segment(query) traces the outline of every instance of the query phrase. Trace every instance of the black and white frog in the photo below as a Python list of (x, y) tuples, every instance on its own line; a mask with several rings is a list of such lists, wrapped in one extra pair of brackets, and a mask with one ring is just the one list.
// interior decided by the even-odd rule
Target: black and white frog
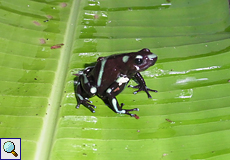
[(145, 48), (137, 52), (126, 53), (120, 54), (111, 55), (107, 57), (99, 57), (95, 66), (88, 67), (74, 75), (78, 76), (78, 80), (76, 83), (75, 96), (76, 94), (77, 103), (76, 108), (79, 108), (81, 104), (88, 108), (91, 112), (95, 112), (94, 108), (96, 108), (88, 99), (96, 95), (100, 98), (115, 112), (121, 114), (127, 114), (138, 119), (140, 118), (135, 114), (130, 113), (130, 111), (139, 111), (139, 108), (129, 109), (123, 109), (123, 103), (119, 104), (116, 97), (119, 93), (121, 93), (131, 79), (132, 79), (139, 85), (135, 86), (127, 86), (139, 89), (133, 93), (135, 94), (140, 91), (145, 91), (149, 98), (152, 98), (148, 91), (158, 92), (158, 91), (147, 88), (146, 84), (143, 78), (140, 73), (140, 72), (145, 70), (156, 63), (158, 57), (148, 49)]

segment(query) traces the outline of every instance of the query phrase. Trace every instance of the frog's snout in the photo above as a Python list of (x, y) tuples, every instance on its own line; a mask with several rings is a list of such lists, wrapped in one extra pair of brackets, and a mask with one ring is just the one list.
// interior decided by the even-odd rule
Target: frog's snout
[(153, 66), (156, 62), (158, 58), (157, 55), (155, 58), (151, 59), (152, 60), (152, 64)]
[(158, 58), (156, 54), (152, 53), (151, 55), (148, 55), (149, 60), (153, 63), (150, 65), (154, 65), (156, 63), (157, 59)]

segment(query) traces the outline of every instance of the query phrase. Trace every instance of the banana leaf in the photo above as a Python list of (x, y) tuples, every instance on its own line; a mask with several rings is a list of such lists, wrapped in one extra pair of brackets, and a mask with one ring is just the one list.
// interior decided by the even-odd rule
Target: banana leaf
[[(122, 0), (16, 0), (0, 0), (0, 116), (0, 138), (21, 138), (21, 160), (71, 160), (76, 159), (87, 160), (144, 159), (187, 160), (191, 159), (220, 160), (230, 159), (230, 70), (230, 28), (229, 5), (228, 0)], [(138, 115), (141, 119), (136, 119), (127, 115), (116, 114), (97, 97), (91, 98), (92, 104), (96, 106), (95, 113), (91, 113), (88, 109), (81, 105), (79, 109), (75, 108), (77, 104), (74, 87), (76, 78), (75, 74), (86, 67), (95, 63), (97, 58), (120, 53), (125, 53), (138, 51), (143, 48), (148, 48), (159, 57), (156, 64), (141, 73), (149, 88), (158, 90), (158, 93), (151, 93), (152, 98), (148, 99), (146, 93), (142, 92), (133, 95), (134, 89), (126, 88), (117, 98), (119, 103), (124, 103), (126, 109), (139, 108), (140, 112), (132, 112)], [(129, 83), (135, 85), (134, 80)]]

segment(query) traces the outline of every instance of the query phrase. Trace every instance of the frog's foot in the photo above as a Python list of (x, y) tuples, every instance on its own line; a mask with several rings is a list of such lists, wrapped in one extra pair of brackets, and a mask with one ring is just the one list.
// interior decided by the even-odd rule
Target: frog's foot
[[(135, 114), (128, 113), (131, 111), (139, 111), (139, 109), (137, 108), (133, 108), (135, 109), (122, 109), (125, 110), (125, 114), (130, 115), (132, 117), (136, 117), (134, 118), (139, 119), (139, 118), (140, 117)], [(121, 103), (121, 109), (124, 105), (124, 103)]]
[(129, 85), (128, 87), (134, 88), (138, 88), (138, 90), (133, 92), (135, 94), (136, 94), (141, 91), (145, 91), (148, 96), (148, 98), (152, 98), (148, 91), (157, 92), (159, 92), (157, 90), (153, 90), (148, 88), (145, 86), (138, 85), (136, 86)]
[(92, 101), (90, 101), (87, 99), (82, 99), (84, 100), (79, 100), (77, 105), (76, 106), (77, 110), (80, 106), (80, 104), (84, 105), (85, 107), (89, 109), (92, 113), (95, 113), (94, 107), (95, 108), (97, 107), (89, 103), (92, 103)]
[(132, 117), (136, 117), (134, 118), (139, 119), (139, 116), (135, 115), (137, 114), (132, 114), (128, 112), (124, 113), (127, 114), (131, 116)]

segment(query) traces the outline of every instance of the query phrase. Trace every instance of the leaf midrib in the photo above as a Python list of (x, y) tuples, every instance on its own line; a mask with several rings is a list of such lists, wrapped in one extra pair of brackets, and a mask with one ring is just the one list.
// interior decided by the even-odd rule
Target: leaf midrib
[(51, 93), (48, 100), (48, 104), (50, 104), (47, 108), (47, 112), (46, 110), (47, 115), (43, 120), (43, 126), (41, 132), (40, 137), (37, 144), (37, 148), (34, 159), (37, 160), (44, 160), (49, 159), (52, 148), (54, 141), (55, 133), (58, 120), (59, 110), (63, 94), (67, 72), (68, 72), (68, 68), (73, 45), (76, 28), (78, 12), (79, 5), (81, 1), (73, 1), (73, 3), (68, 5), (71, 6), (69, 19), (66, 25), (66, 30), (64, 38), (64, 46), (61, 50), (60, 57), (58, 64), (57, 69), (52, 88)]

